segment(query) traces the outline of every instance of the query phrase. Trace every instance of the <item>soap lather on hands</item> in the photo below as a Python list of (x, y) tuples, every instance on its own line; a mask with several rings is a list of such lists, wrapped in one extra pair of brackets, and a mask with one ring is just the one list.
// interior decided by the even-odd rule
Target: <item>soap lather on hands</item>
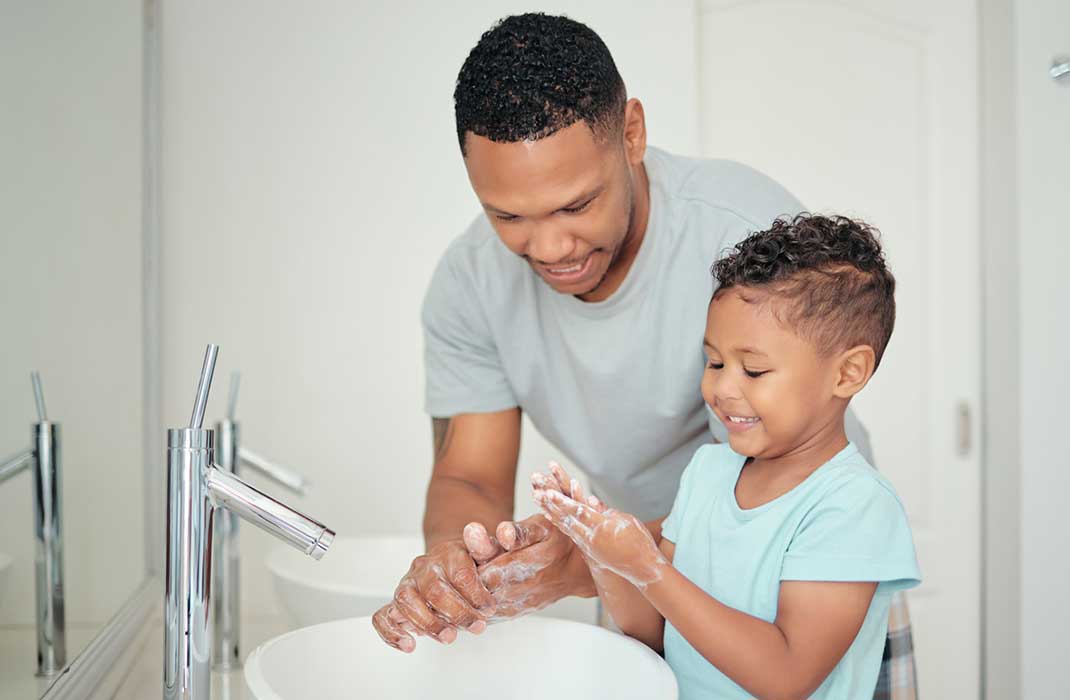
[[(569, 573), (576, 549), (568, 538), (540, 514), (522, 521), (499, 523), (494, 538), (480, 523), (471, 523), (465, 527), (462, 538), (441, 542), (415, 560), (395, 592), (394, 600), (373, 616), (373, 626), (388, 645), (407, 653), (415, 650), (415, 636), (426, 636), (445, 644), (455, 642), (459, 629), (480, 635), (489, 623), (507, 620), (541, 609), (567, 595), (576, 594), (577, 583)], [(579, 591), (593, 597), (595, 591), (589, 585)]]
[(608, 508), (593, 495), (586, 496), (578, 481), (569, 477), (560, 465), (551, 461), (549, 474), (536, 473), (532, 476), (533, 496), (535, 501), (555, 527), (569, 537), (583, 555), (596, 580), (607, 570), (622, 577), (640, 589), (660, 579), (663, 568), (671, 565), (660, 550), (647, 526), (633, 515)]

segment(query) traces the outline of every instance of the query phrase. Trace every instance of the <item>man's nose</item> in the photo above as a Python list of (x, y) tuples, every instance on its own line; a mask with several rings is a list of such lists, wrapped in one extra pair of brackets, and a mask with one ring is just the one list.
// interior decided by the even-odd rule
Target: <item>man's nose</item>
[(551, 264), (569, 261), (575, 250), (575, 238), (555, 222), (540, 222), (535, 224), (529, 243), (527, 253), (528, 257), (537, 262)]

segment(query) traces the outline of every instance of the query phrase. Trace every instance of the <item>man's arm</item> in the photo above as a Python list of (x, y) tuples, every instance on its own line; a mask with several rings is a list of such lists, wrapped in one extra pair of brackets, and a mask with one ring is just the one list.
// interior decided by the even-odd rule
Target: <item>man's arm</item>
[(428, 491), (424, 522), (426, 553), (415, 559), (395, 591), (394, 600), (373, 615), (373, 625), (386, 643), (402, 651), (411, 652), (415, 646), (414, 634), (432, 637), (445, 644), (456, 640), (458, 627), (480, 634), (497, 607), (494, 598), (481, 580), (474, 561), (461, 536), (466, 523), (475, 521), (490, 527), (511, 517), (520, 434), (520, 410), (514, 408), (494, 413), (465, 414), (446, 419), (433, 418), (434, 464)]
[(481, 523), (491, 533), (500, 521), (511, 520), (514, 504), (515, 481), (521, 433), (520, 409), (513, 408), (495, 413), (465, 414), (449, 418), (433, 418), (434, 448), (434, 466), (427, 493), (423, 530), (427, 550), (446, 540), (459, 540), (464, 527), (471, 522)]

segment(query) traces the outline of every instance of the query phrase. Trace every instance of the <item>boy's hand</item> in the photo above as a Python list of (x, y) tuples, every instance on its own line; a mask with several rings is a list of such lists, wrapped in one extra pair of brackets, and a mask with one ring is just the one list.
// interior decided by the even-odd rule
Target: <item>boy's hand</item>
[(586, 497), (578, 481), (570, 478), (558, 464), (550, 463), (551, 475), (533, 474), (532, 479), (535, 501), (554, 525), (574, 542), (592, 568), (602, 567), (623, 577), (641, 589), (661, 578), (661, 568), (669, 565), (646, 526), (633, 515), (609, 509), (593, 496)]

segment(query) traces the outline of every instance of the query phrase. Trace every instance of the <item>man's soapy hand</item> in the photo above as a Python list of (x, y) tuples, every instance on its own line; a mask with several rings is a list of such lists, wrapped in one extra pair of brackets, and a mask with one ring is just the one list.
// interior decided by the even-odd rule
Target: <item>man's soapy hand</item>
[(536, 473), (532, 477), (535, 501), (553, 525), (575, 543), (594, 572), (596, 567), (602, 567), (625, 578), (640, 589), (660, 579), (662, 567), (669, 565), (647, 527), (635, 516), (608, 508), (593, 496), (585, 496), (580, 484), (555, 463), (551, 463), (549, 474)]
[(538, 514), (525, 520), (501, 522), (496, 529), (496, 539), (490, 536), (482, 525), (473, 522), (464, 529), (464, 540), (470, 554), (479, 564), (480, 579), (496, 600), (497, 610), (490, 622), (507, 620), (541, 609), (566, 596), (594, 597), (596, 592), (586, 565), (571, 540), (551, 525), (544, 515)]
[(409, 571), (398, 585), (392, 602), (380, 609), (373, 617), (373, 626), (386, 643), (404, 652), (411, 652), (415, 647), (414, 635), (428, 636), (448, 645), (456, 640), (458, 628), (478, 634), (485, 630), (487, 621), (496, 613), (497, 605), (494, 598), (481, 581), (476, 562), (470, 554), (461, 538), (441, 542), (413, 561)]

